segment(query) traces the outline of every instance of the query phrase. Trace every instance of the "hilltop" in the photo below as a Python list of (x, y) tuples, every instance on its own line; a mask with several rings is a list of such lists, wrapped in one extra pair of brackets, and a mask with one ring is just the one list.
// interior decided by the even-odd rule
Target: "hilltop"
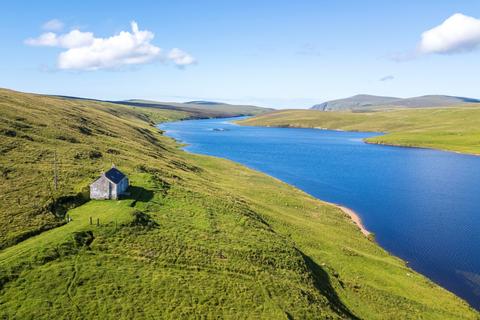
[(328, 101), (320, 104), (314, 105), (311, 109), (323, 111), (361, 111), (388, 108), (397, 108), (401, 107), (416, 108), (439, 107), (445, 107), (463, 104), (480, 103), (480, 100), (471, 98), (460, 97), (441, 95), (427, 95), (418, 97), (406, 98), (387, 97), (361, 94), (362, 95), (356, 95), (348, 98)]
[[(365, 236), (339, 208), (315, 199), (295, 188), (265, 175), (226, 160), (187, 153), (155, 127), (155, 122), (190, 118), (198, 115), (183, 111), (22, 93), (0, 89), (0, 201), (0, 318), (71, 319), (194, 318), (243, 318), (290, 319), (294, 318), (367, 319), (478, 319), (478, 314), (463, 301), (409, 268), (403, 261), (391, 255)], [(129, 176), (132, 187), (130, 196), (119, 201), (88, 201), (86, 193), (89, 183), (113, 163)], [(55, 189), (53, 172), (58, 172), (58, 185)], [(89, 217), (100, 223), (89, 224)]]

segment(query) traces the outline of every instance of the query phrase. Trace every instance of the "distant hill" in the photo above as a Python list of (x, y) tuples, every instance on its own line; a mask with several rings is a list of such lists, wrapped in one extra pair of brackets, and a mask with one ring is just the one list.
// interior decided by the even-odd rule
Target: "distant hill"
[(208, 118), (213, 117), (222, 117), (245, 116), (256, 115), (272, 111), (275, 109), (246, 105), (236, 105), (219, 102), (203, 101), (192, 101), (183, 103), (171, 102), (162, 102), (147, 100), (131, 99), (133, 100), (117, 101), (110, 101), (119, 104), (142, 107), (157, 108), (171, 110), (184, 111), (195, 114), (198, 117)]
[(193, 101), (185, 102), (185, 104), (189, 104), (206, 105), (229, 105), (226, 103), (220, 102), (208, 101), (204, 101), (200, 100), (198, 101)]
[(326, 111), (345, 111), (350, 110), (354, 111), (363, 110), (368, 110), (387, 107), (404, 107), (415, 108), (438, 107), (444, 107), (463, 104), (474, 103), (479, 103), (480, 100), (471, 98), (460, 97), (441, 95), (427, 95), (418, 97), (406, 98), (389, 97), (369, 95), (365, 95), (356, 95), (348, 98), (328, 101), (320, 104), (314, 105), (311, 109)]
[(244, 116), (253, 116), (273, 111), (276, 109), (247, 105), (234, 105), (221, 102), (203, 101), (191, 101), (182, 103), (172, 102), (162, 102), (150, 100), (138, 99), (134, 99), (119, 101), (112, 101), (61, 95), (50, 95), (50, 97), (55, 97), (70, 100), (75, 100), (113, 103), (119, 105), (126, 105), (135, 107), (160, 109), (168, 111), (177, 111), (183, 114), (183, 118), (191, 119), (231, 117)]

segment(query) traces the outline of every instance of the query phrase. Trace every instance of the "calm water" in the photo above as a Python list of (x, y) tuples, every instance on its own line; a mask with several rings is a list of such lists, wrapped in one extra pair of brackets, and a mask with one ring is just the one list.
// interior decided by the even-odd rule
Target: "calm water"
[(280, 128), (244, 127), (229, 123), (227, 119), (208, 119), (161, 124), (168, 135), (189, 144), (185, 149), (192, 152), (227, 158), (261, 171), (291, 184), (320, 199), (349, 206), (360, 215), (367, 229), (375, 233), (378, 243), (394, 254), (408, 261), (413, 268), (467, 300), (476, 308), (480, 309), (480, 157), (470, 156), (431, 150), (390, 147), (365, 144), (361, 139), (377, 135), (370, 133), (361, 133)]

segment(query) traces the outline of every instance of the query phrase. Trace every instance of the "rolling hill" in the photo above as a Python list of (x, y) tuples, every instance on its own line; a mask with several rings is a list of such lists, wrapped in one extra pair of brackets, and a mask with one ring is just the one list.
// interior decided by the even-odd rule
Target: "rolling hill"
[(192, 101), (183, 103), (165, 102), (161, 102), (137, 99), (121, 101), (112, 101), (114, 103), (147, 108), (158, 108), (172, 110), (182, 111), (190, 113), (196, 118), (211, 117), (221, 117), (244, 116), (251, 116), (273, 111), (273, 109), (247, 105), (235, 105), (218, 102), (204, 101)]
[[(409, 268), (403, 261), (391, 255), (362, 233), (342, 211), (333, 205), (317, 200), (295, 188), (265, 175), (226, 160), (187, 153), (155, 127), (155, 122), (197, 117), (185, 111), (29, 94), (0, 89), (0, 284), (0, 319), (85, 319), (222, 318), (307, 319), (478, 319), (479, 314), (460, 299)], [(113, 163), (129, 176), (131, 183), (130, 195), (118, 201), (88, 201), (88, 184)], [(55, 171), (58, 184), (53, 183)]]
[(226, 105), (226, 103), (220, 102), (210, 101), (199, 100), (195, 101), (191, 101), (185, 102), (185, 104), (189, 104), (204, 105)]
[(311, 109), (323, 111), (361, 111), (386, 108), (396, 108), (400, 107), (407, 108), (446, 107), (463, 104), (480, 103), (480, 100), (476, 99), (441, 95), (428, 95), (410, 98), (402, 98), (388, 97), (369, 95), (358, 95), (347, 98), (329, 101), (320, 104), (314, 105)]

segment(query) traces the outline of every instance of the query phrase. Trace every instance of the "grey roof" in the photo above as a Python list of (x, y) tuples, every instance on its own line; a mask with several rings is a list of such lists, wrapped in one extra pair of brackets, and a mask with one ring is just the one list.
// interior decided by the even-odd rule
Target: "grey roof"
[(122, 172), (117, 169), (113, 167), (105, 173), (106, 178), (107, 178), (112, 182), (116, 184), (117, 184), (126, 176)]

